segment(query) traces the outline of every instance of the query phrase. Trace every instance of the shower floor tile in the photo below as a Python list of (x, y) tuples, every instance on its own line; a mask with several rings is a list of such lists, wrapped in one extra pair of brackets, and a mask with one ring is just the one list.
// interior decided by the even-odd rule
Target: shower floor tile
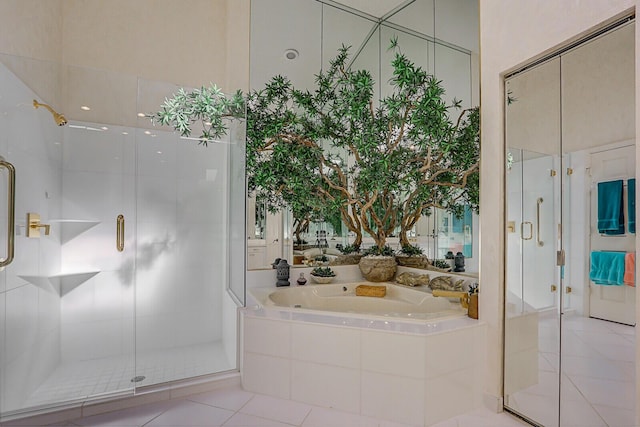
[[(234, 369), (235, 362), (228, 361), (222, 343), (213, 343), (158, 350), (137, 354), (134, 360), (134, 355), (62, 363), (30, 397), (25, 403), (24, 407), (35, 407), (61, 401), (73, 401), (79, 399), (130, 390), (137, 386), (145, 386)], [(145, 377), (141, 381), (133, 382), (134, 377)]]

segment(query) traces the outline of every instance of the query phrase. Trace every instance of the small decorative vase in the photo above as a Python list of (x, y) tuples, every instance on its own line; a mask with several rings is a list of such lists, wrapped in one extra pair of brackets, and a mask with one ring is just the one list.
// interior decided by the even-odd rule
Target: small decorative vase
[(333, 281), (334, 276), (318, 276), (311, 274), (311, 277), (314, 282), (320, 284), (326, 284), (331, 283), (332, 279)]
[(305, 278), (304, 273), (300, 273), (300, 275), (298, 279), (297, 280), (297, 284), (300, 286), (302, 286), (306, 284), (307, 283), (307, 279)]

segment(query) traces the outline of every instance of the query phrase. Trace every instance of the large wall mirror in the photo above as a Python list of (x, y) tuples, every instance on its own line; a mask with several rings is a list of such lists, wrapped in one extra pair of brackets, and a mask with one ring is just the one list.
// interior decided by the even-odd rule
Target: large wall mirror
[[(478, 77), (478, 0), (400, 0), (385, 2), (369, 2), (314, 0), (271, 0), (251, 2), (251, 89), (260, 89), (275, 75), (286, 75), (294, 85), (313, 89), (317, 72), (327, 67), (342, 45), (350, 46), (350, 64), (352, 68), (369, 70), (375, 82), (375, 97), (380, 98), (390, 93), (388, 82), (392, 72), (391, 62), (393, 53), (388, 49), (391, 40), (396, 39), (403, 52), (417, 64), (442, 81), (446, 101), (461, 100), (461, 108), (476, 106), (479, 100)], [(339, 254), (338, 248), (353, 242), (353, 235), (338, 217), (295, 218), (290, 211), (270, 212), (259, 202), (249, 196), (247, 206), (248, 269), (270, 268), (275, 258), (286, 258), (294, 265), (302, 265), (306, 250), (319, 247), (327, 254)], [(470, 209), (466, 209), (458, 216), (440, 209), (434, 209), (416, 223), (408, 236), (412, 244), (421, 246), (430, 259), (444, 259), (448, 252), (465, 254), (467, 272), (478, 272), (478, 216)], [(395, 250), (399, 248), (399, 238), (390, 237), (387, 241)], [(373, 239), (364, 237), (363, 248), (373, 244)]]
[(506, 271), (504, 367), (505, 407), (539, 426), (612, 426), (635, 425), (635, 327), (636, 321), (634, 268), (628, 261), (635, 258), (635, 20), (624, 20), (608, 31), (594, 35), (544, 61), (508, 77), (505, 82), (506, 142)]

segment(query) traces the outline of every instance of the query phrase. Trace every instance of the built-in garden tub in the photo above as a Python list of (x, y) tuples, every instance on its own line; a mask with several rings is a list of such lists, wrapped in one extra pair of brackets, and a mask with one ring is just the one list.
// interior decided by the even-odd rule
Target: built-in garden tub
[(428, 426), (448, 418), (468, 412), (481, 405), (486, 326), (480, 321), (468, 318), (465, 310), (456, 301), (432, 296), (428, 290), (385, 283), (387, 289), (385, 298), (355, 296), (355, 289), (360, 283), (297, 286), (288, 288), (256, 288), (249, 291), (254, 304), (242, 310), (242, 383), (245, 390), (408, 424)]

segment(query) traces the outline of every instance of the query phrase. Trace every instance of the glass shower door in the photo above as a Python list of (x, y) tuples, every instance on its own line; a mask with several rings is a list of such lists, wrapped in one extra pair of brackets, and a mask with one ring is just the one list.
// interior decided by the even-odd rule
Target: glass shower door
[(556, 263), (556, 254), (558, 238), (556, 225), (558, 221), (556, 197), (554, 157), (511, 148), (510, 152), (514, 159), (508, 178), (507, 285), (505, 321), (505, 405), (513, 411), (545, 426), (558, 426), (559, 408), (559, 318), (558, 303), (560, 273)]

